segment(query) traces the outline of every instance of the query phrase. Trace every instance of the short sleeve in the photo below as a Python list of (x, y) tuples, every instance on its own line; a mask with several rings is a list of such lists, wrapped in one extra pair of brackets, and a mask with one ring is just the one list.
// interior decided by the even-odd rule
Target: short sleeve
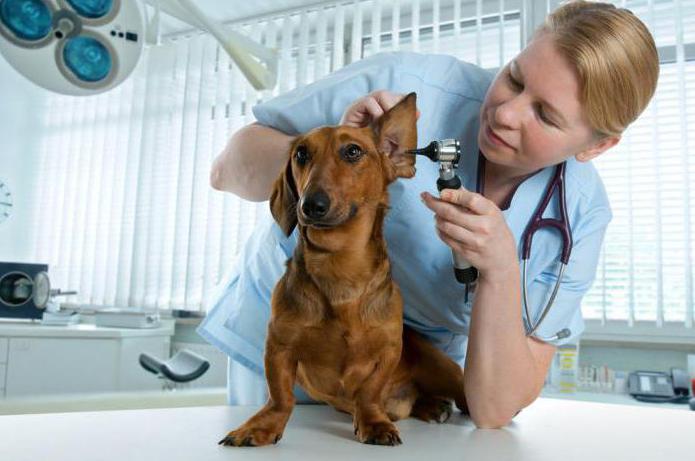
[[(568, 343), (576, 343), (585, 328), (581, 310), (582, 298), (591, 287), (595, 278), (598, 261), (606, 229), (612, 217), (609, 206), (599, 206), (584, 215), (576, 229), (572, 229), (573, 239), (573, 248), (556, 297), (545, 318), (534, 334), (538, 339), (557, 346)], [(529, 303), (529, 309), (535, 326), (556, 284), (560, 264), (558, 260), (543, 270), (528, 286), (527, 296)], [(559, 332), (565, 328), (569, 330), (569, 336), (564, 338), (548, 340)]]
[(398, 52), (379, 53), (351, 64), (311, 84), (290, 91), (253, 107), (253, 114), (260, 124), (272, 127), (290, 135), (302, 133), (319, 126), (338, 124), (345, 109), (354, 101), (372, 91), (383, 89), (397, 91), (398, 77), (398, 68), (401, 58)]

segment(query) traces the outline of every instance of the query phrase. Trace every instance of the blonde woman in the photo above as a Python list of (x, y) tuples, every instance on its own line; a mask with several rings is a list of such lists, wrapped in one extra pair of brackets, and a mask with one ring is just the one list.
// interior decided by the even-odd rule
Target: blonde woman
[[(595, 278), (597, 259), (611, 212), (603, 184), (590, 161), (616, 145), (627, 126), (645, 109), (655, 90), (659, 71), (656, 47), (648, 29), (630, 11), (608, 4), (579, 1), (565, 4), (551, 14), (522, 51), (495, 75), (449, 56), (408, 53), (381, 53), (348, 66), (324, 79), (254, 107), (257, 122), (238, 131), (214, 163), (211, 179), (213, 187), (256, 201), (267, 200), (273, 183), (286, 161), (291, 137), (321, 125), (341, 123), (362, 126), (377, 119), (404, 95), (414, 90), (418, 97), (418, 137), (421, 146), (438, 139), (457, 138), (462, 145), (462, 158), (457, 172), (465, 186), (461, 190), (436, 191), (437, 164), (418, 157), (416, 178), (398, 181), (390, 188), (391, 206), (384, 228), (394, 276), (404, 295), (404, 322), (428, 338), (464, 368), (464, 386), (471, 418), (478, 427), (501, 427), (539, 396), (556, 346), (577, 340), (584, 328), (579, 304)], [(221, 289), (199, 333), (230, 355), (229, 404), (262, 404), (267, 397), (263, 375), (263, 351), (271, 292), (296, 244), (296, 235), (287, 239), (270, 219), (251, 238), (236, 267)], [(523, 306), (520, 261), (524, 232), (558, 167), (564, 163), (565, 202), (574, 246), (552, 307), (532, 335), (528, 325), (536, 325), (557, 280), (562, 241), (558, 232), (546, 228), (536, 232), (527, 269), (528, 317)], [(452, 250), (479, 270), (478, 284), (469, 300), (452, 273)], [(558, 195), (555, 191), (544, 217), (558, 217)], [(297, 389), (300, 401), (307, 398)]]

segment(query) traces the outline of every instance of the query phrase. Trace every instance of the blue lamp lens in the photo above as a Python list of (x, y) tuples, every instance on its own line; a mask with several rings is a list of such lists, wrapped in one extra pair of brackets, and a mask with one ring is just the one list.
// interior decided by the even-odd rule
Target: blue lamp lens
[(4, 0), (0, 5), (0, 20), (19, 38), (25, 40), (34, 41), (39, 40), (45, 37), (51, 32), (52, 26), (52, 19), (50, 11), (43, 1), (39, 0)]
[(68, 2), (79, 15), (89, 18), (94, 19), (102, 17), (110, 12), (113, 4), (113, 0), (68, 0)]
[(63, 53), (63, 57), (68, 68), (81, 80), (89, 82), (96, 82), (106, 78), (112, 68), (112, 61), (111, 56), (107, 48), (94, 38), (82, 36), (67, 40)]

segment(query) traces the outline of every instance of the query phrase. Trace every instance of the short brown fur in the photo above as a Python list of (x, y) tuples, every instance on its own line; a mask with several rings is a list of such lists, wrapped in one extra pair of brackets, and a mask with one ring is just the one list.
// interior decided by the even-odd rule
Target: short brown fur
[[(276, 182), (270, 202), (273, 216), (287, 235), (299, 226), (300, 238), (293, 256), (287, 263), (287, 270), (274, 289), (265, 353), (265, 370), (270, 398), (263, 408), (239, 428), (229, 433), (219, 444), (235, 446), (259, 446), (277, 442), (281, 437), (295, 402), (293, 387), (296, 380), (313, 399), (326, 402), (339, 410), (353, 415), (355, 434), (360, 442), (395, 446), (401, 443), (398, 430), (392, 422), (411, 415), (424, 420), (442, 422), (451, 415), (451, 399), (464, 412), (466, 408), (462, 368), (419, 335), (403, 325), (403, 304), (399, 288), (391, 278), (390, 266), (382, 230), (388, 203), (387, 186), (398, 177), (410, 178), (415, 174), (414, 157), (403, 152), (416, 147), (416, 95), (412, 93), (380, 118), (375, 127), (356, 128), (344, 126), (318, 128), (294, 139), (286, 168)], [(307, 198), (321, 190), (330, 200), (330, 208), (319, 220), (304, 213)], [(356, 145), (361, 155), (357, 161), (349, 161), (343, 154), (350, 145)], [(299, 149), (309, 155), (303, 166), (296, 156)]]

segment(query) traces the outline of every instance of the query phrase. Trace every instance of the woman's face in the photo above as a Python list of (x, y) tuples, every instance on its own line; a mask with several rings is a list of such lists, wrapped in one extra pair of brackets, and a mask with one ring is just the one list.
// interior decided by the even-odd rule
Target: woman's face
[(502, 167), (509, 176), (523, 175), (560, 162), (575, 155), (579, 161), (586, 161), (596, 156), (617, 142), (618, 138), (606, 138), (598, 142), (585, 116), (579, 101), (579, 81), (575, 71), (568, 61), (556, 49), (549, 33), (538, 35), (515, 59), (500, 70), (488, 91), (481, 109), (480, 130), (478, 136), (479, 146), (487, 161)]

